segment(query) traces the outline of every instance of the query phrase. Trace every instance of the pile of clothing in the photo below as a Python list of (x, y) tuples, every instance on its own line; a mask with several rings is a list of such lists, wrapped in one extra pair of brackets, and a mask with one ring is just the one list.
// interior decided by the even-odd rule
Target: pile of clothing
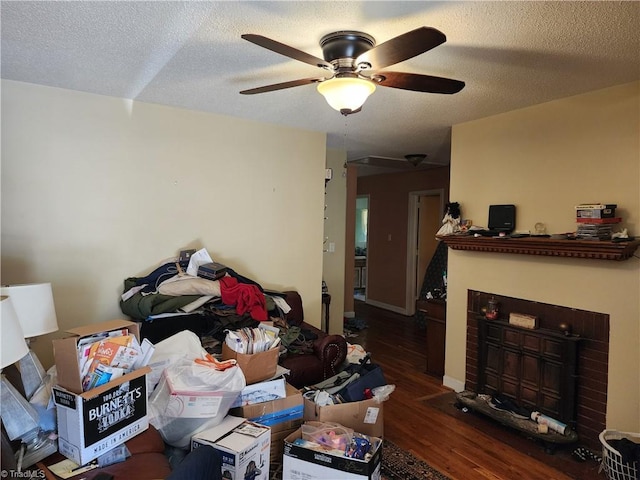
[[(177, 258), (165, 260), (145, 276), (125, 278), (120, 304), (122, 312), (133, 319), (142, 322), (141, 336), (156, 343), (184, 329), (193, 330), (203, 341), (203, 346), (213, 353), (218, 353), (225, 336), (225, 331), (256, 327), (263, 320), (284, 319), (290, 308), (280, 292), (265, 291), (259, 283), (238, 273), (227, 266), (225, 275), (216, 280), (198, 276), (198, 264), (194, 262), (195, 254), (186, 258)], [(207, 252), (200, 250), (198, 258), (205, 258), (201, 262), (211, 261)]]

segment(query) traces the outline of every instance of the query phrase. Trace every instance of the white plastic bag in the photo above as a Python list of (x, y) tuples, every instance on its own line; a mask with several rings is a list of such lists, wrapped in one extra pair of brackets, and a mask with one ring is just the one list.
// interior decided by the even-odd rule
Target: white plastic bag
[(235, 366), (222, 371), (196, 363), (193, 359), (181, 358), (164, 369), (161, 379), (149, 400), (149, 422), (156, 427), (167, 444), (180, 448), (188, 448), (192, 435), (216, 425), (226, 416), (231, 406), (246, 385), (245, 377), (240, 368)]
[(181, 359), (190, 359), (201, 358), (206, 352), (201, 344), (200, 338), (193, 332), (189, 330), (183, 330), (155, 344), (155, 349), (148, 365), (152, 370), (147, 376), (147, 387), (148, 395), (151, 395), (159, 381), (165, 368)]
[(387, 400), (396, 387), (395, 384), (389, 384), (373, 388), (372, 391), (373, 397), (377, 403), (381, 403)]

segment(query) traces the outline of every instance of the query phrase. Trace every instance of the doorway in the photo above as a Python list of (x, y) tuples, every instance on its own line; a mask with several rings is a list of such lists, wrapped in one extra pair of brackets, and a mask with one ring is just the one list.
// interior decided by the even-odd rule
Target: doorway
[(367, 275), (367, 258), (368, 236), (369, 202), (369, 195), (356, 196), (355, 223), (355, 256), (354, 279), (354, 298), (362, 301), (366, 301)]
[(442, 189), (435, 190), (410, 192), (409, 197), (409, 219), (407, 255), (407, 273), (406, 308), (408, 315), (413, 315), (415, 311), (415, 303), (419, 296), (426, 271), (430, 261), (434, 254), (438, 243), (435, 236), (441, 226), (444, 206), (444, 193)]

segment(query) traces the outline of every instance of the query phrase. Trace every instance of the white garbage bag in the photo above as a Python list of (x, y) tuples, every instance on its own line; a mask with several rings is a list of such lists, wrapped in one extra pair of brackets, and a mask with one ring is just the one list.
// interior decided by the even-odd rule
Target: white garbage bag
[(167, 444), (180, 448), (189, 447), (191, 437), (197, 433), (220, 423), (246, 384), (244, 375), (237, 365), (222, 371), (197, 363), (193, 360), (182, 358), (165, 368), (158, 384), (149, 400), (149, 420), (158, 430)]

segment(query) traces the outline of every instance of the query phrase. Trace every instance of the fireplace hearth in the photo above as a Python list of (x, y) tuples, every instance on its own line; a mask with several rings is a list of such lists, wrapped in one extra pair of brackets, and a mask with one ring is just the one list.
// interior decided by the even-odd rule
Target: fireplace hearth
[[(479, 319), (483, 316), (482, 309), (487, 306), (490, 299), (495, 299), (500, 305), (499, 318), (506, 322), (510, 313), (528, 314), (537, 317), (539, 329), (553, 336), (557, 333), (559, 339), (567, 329), (579, 339), (577, 351), (577, 367), (572, 377), (575, 377), (575, 390), (572, 395), (574, 404), (567, 408), (563, 407), (564, 412), (570, 411), (571, 419), (564, 418), (574, 427), (579, 437), (579, 442), (594, 450), (601, 449), (598, 435), (605, 428), (606, 420), (609, 338), (609, 315), (500, 295), (494, 292), (484, 292), (469, 290), (467, 308), (466, 382), (465, 389), (477, 393), (484, 393), (487, 374), (482, 349), (478, 347)], [(533, 398), (545, 399), (544, 391), (537, 394), (530, 392), (528, 402)], [(491, 320), (480, 320), (481, 323), (490, 324)], [(509, 389), (509, 380), (504, 386)], [(511, 392), (499, 391), (506, 394)]]

